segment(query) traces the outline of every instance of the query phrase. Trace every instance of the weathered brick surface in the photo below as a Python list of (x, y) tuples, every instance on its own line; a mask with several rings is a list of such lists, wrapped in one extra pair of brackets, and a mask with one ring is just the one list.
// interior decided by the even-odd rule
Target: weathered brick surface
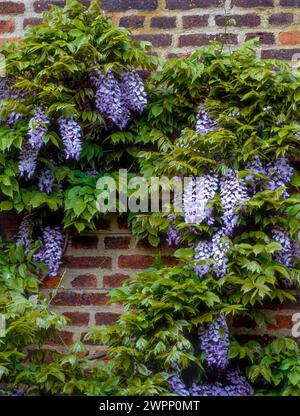
[[(225, 24), (229, 26), (230, 35), (226, 42), (234, 49), (246, 40), (256, 37), (260, 39), (261, 45), (257, 50), (257, 56), (264, 58), (272, 57), (287, 60), (292, 60), (295, 46), (299, 45), (299, 18), (300, 0), (226, 0), (226, 19), (224, 12), (224, 8), (219, 0), (102, 0), (103, 9), (116, 25), (120, 25), (131, 29), (134, 39), (150, 41), (153, 45), (153, 53), (164, 57), (180, 56), (215, 40), (224, 41)], [(65, 5), (65, 0), (16, 0), (12, 1), (0, 1), (0, 21), (6, 21), (0, 24), (0, 45), (8, 39), (16, 39), (23, 36), (25, 27), (30, 24), (36, 25), (40, 22), (42, 12), (48, 9), (51, 4), (61, 6)], [(99, 229), (105, 229), (106, 223), (99, 224)], [(84, 4), (89, 4), (89, 0), (79, 0)]]

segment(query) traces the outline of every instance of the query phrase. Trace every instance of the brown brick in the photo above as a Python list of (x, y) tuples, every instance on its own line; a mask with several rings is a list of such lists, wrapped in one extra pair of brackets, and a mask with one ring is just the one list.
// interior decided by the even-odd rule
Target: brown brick
[(133, 15), (131, 16), (124, 16), (120, 18), (119, 25), (123, 27), (132, 28), (134, 29), (141, 28), (144, 26), (145, 16), (141, 16)]
[(154, 47), (167, 47), (171, 45), (172, 41), (172, 36), (168, 34), (146, 34), (142, 35), (136, 35), (132, 38), (136, 41), (147, 41), (151, 42)]
[(235, 328), (245, 328), (252, 329), (257, 327), (256, 323), (254, 320), (247, 316), (238, 316), (233, 318), (232, 325)]
[(279, 33), (279, 42), (284, 45), (296, 45), (300, 44), (300, 30), (294, 30), (296, 31), (284, 32)]
[[(179, 47), (193, 46), (197, 46), (208, 45), (210, 42), (215, 41), (225, 42), (225, 34), (207, 35), (209, 34), (189, 34), (187, 35), (181, 35), (179, 39)], [(237, 35), (235, 34), (227, 34), (227, 42), (234, 44), (237, 44)]]
[(60, 331), (58, 335), (54, 337), (50, 340), (48, 342), (49, 345), (63, 345), (63, 343), (70, 345), (73, 343), (73, 333), (68, 331)]
[(129, 9), (146, 10), (155, 10), (157, 7), (157, 0), (103, 0), (102, 3), (102, 7), (104, 10), (111, 11), (125, 11)]
[(92, 256), (90, 257), (86, 256), (82, 257), (70, 256), (65, 256), (63, 259), (63, 267), (65, 267), (71, 269), (79, 269), (94, 268), (111, 269), (112, 267), (112, 260), (110, 257), (104, 256)]
[(275, 42), (275, 37), (274, 33), (268, 32), (257, 32), (253, 33), (250, 33), (246, 34), (246, 40), (249, 40), (258, 37), (261, 44), (274, 44)]
[(273, 7), (273, 0), (232, 0), (233, 5), (239, 7), (245, 7), (249, 8), (256, 7)]
[(66, 2), (66, 0), (37, 0), (39, 1), (34, 1), (33, 5), (35, 13), (36, 12), (42, 12), (46, 10), (48, 10), (51, 5), (62, 6), (64, 6)]
[(268, 329), (278, 330), (281, 329), (291, 329), (293, 325), (293, 323), (291, 319), (291, 316), (281, 315), (277, 315), (276, 317), (275, 315), (276, 323), (277, 324), (269, 324), (267, 325)]
[(174, 266), (178, 264), (178, 259), (174, 258), (176, 257), (168, 256), (163, 256), (161, 257), (162, 263), (165, 267), (170, 267)]
[(300, 49), (277, 49), (279, 50), (273, 49), (269, 49), (271, 50), (262, 50), (262, 51), (261, 55), (262, 59), (277, 59), (290, 61), (295, 53), (300, 53)]
[(209, 15), (205, 15), (201, 16), (197, 15), (193, 15), (191, 16), (183, 16), (182, 20), (183, 24), (183, 28), (184, 28), (203, 27), (208, 25), (208, 21)]
[(128, 249), (130, 245), (130, 237), (125, 237), (120, 236), (116, 237), (105, 237), (104, 239), (105, 249)]
[(291, 24), (293, 21), (294, 15), (291, 13), (274, 13), (276, 14), (272, 14), (269, 18), (269, 23), (272, 25), (280, 25)]
[(60, 276), (52, 277), (47, 276), (43, 281), (42, 284), (42, 288), (44, 289), (57, 288), (59, 285), (61, 281), (61, 277)]
[(83, 312), (79, 312), (73, 311), (75, 312), (64, 312), (63, 315), (70, 319), (71, 322), (70, 325), (77, 326), (87, 326), (89, 323), (89, 317), (90, 317), (89, 313)]
[[(260, 23), (260, 18), (257, 14), (249, 13), (250, 14), (238, 15), (232, 15), (229, 17), (230, 21), (230, 26), (243, 27), (255, 27), (259, 25)], [(215, 17), (215, 21), (218, 26), (225, 26), (226, 17), (223, 15), (218, 15)], [(231, 24), (231, 20), (235, 22), (234, 23), (232, 22)]]
[(149, 255), (120, 255), (118, 259), (118, 265), (120, 268), (131, 269), (145, 269), (150, 267), (153, 266), (154, 262), (154, 257)]
[(71, 281), (71, 285), (74, 287), (80, 288), (97, 287), (97, 278), (95, 275), (91, 274), (83, 274), (85, 275), (80, 275), (76, 277)]
[(0, 211), (0, 229), (6, 230), (8, 229), (13, 230), (17, 230), (19, 226), (21, 219), (22, 218), (15, 213), (13, 212), (9, 212), (1, 213)]
[(220, 4), (219, 0), (166, 0), (166, 8), (171, 10), (178, 9), (184, 10), (196, 8), (205, 8), (216, 7), (220, 6)]
[(0, 33), (12, 33), (15, 29), (15, 22), (12, 20), (0, 20)]
[(59, 306), (82, 306), (93, 305), (102, 306), (107, 304), (107, 294), (103, 293), (98, 293), (76, 292), (64, 290), (59, 292), (55, 297), (52, 304)]
[(35, 25), (33, 26), (40, 25), (42, 23), (42, 19), (40, 18), (28, 18), (24, 19), (23, 23), (23, 27), (25, 28), (30, 25)]
[(281, 6), (294, 7), (300, 7), (300, 0), (280, 0), (280, 4)]
[(165, 29), (172, 28), (176, 27), (176, 17), (158, 16), (156, 16), (151, 19), (151, 26), (152, 28), (156, 28)]
[(98, 241), (98, 237), (96, 236), (75, 236), (77, 237), (73, 237), (71, 241), (71, 247), (77, 249), (97, 249)]
[(99, 230), (110, 230), (110, 221), (106, 219), (102, 218), (100, 218), (96, 224), (96, 229)]
[(122, 285), (126, 279), (127, 280), (129, 277), (128, 275), (117, 273), (118, 274), (110, 275), (105, 275), (103, 278), (103, 287), (106, 288), (116, 288), (122, 286)]
[[(36, 0), (38, 1), (34, 1), (33, 5), (34, 7), (34, 11), (38, 13), (41, 12), (45, 11), (49, 9), (51, 5), (60, 6), (60, 7), (65, 5), (66, 1), (67, 0)], [(80, 3), (87, 6), (90, 4), (90, 0), (79, 0)]]
[(101, 312), (95, 314), (95, 319), (96, 325), (114, 325), (120, 316), (120, 314), (114, 313), (103, 312), (102, 314)]
[[(128, 221), (127, 218), (123, 217), (118, 217), (118, 219), (117, 220), (119, 229), (125, 230), (123, 229), (129, 229)], [(150, 72), (147, 76), (147, 72), (143, 71), (144, 72), (139, 72), (140, 76), (145, 80), (150, 76)]]
[(0, 14), (16, 14), (23, 13), (25, 10), (25, 6), (23, 2), (7, 1), (0, 1)]
[(268, 335), (247, 334), (235, 334), (235, 339), (242, 345), (246, 344), (249, 341), (254, 341), (252, 340), (259, 342), (261, 345), (265, 346), (267, 345), (275, 339), (276, 339), (276, 337)]

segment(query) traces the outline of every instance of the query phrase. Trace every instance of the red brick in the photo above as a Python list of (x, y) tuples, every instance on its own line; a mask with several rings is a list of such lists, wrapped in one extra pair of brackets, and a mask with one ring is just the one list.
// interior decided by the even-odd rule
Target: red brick
[(162, 263), (165, 267), (169, 267), (174, 266), (178, 264), (178, 259), (174, 258), (176, 257), (168, 256), (162, 256)]
[(14, 32), (15, 28), (15, 22), (12, 20), (0, 20), (0, 33), (10, 33)]
[(111, 275), (107, 275), (103, 277), (103, 287), (106, 288), (116, 288), (122, 286), (122, 285), (126, 279), (127, 280), (129, 277), (128, 275), (117, 273), (118, 274)]
[(76, 277), (71, 281), (71, 285), (74, 287), (83, 288), (93, 287), (97, 287), (97, 278), (95, 275), (91, 274), (83, 274), (85, 275), (80, 275)]
[(120, 18), (119, 25), (123, 27), (132, 28), (134, 29), (141, 28), (144, 26), (145, 16), (139, 16), (133, 15), (131, 16), (124, 16)]
[(197, 8), (205, 8), (216, 7), (220, 6), (220, 4), (219, 0), (166, 0), (166, 8), (172, 10), (179, 9), (183, 10)]
[(296, 45), (300, 44), (300, 30), (294, 30), (296, 31), (284, 32), (279, 33), (279, 42), (284, 45)]
[(150, 267), (154, 265), (154, 257), (149, 255), (120, 255), (118, 259), (118, 265), (120, 268), (131, 269), (145, 269)]
[(245, 7), (249, 8), (256, 7), (273, 7), (273, 0), (233, 0), (233, 5), (239, 7)]
[(274, 44), (275, 42), (275, 37), (274, 33), (268, 32), (256, 32), (254, 33), (250, 33), (246, 34), (246, 40), (252, 39), (258, 37), (261, 44)]
[(63, 315), (70, 319), (71, 322), (70, 325), (77, 326), (87, 326), (89, 323), (89, 317), (90, 317), (89, 313), (81, 312), (77, 312), (73, 311), (75, 312), (64, 312)]
[(10, 1), (0, 1), (0, 14), (17, 14), (22, 13), (25, 11), (25, 7), (24, 3), (20, 2)]
[(25, 28), (30, 25), (36, 26), (41, 24), (42, 23), (42, 19), (38, 18), (26, 18), (28, 19), (24, 19), (23, 23), (23, 27)]
[(291, 24), (293, 21), (294, 15), (291, 13), (274, 13), (276, 14), (272, 14), (269, 18), (269, 23), (272, 25), (278, 25)]
[(119, 236), (121, 237), (105, 237), (104, 239), (105, 249), (128, 249), (130, 245), (130, 237), (125, 237)]
[(235, 328), (244, 328), (253, 329), (257, 327), (256, 323), (254, 320), (247, 316), (238, 316), (233, 318), (232, 326)]
[[(122, 217), (118, 217), (118, 221), (117, 219), (119, 229), (123, 230), (125, 229), (129, 229), (128, 221), (127, 218)], [(147, 71), (139, 71), (139, 75), (145, 80), (152, 74), (145, 72)]]
[[(49, 9), (51, 5), (60, 6), (64, 6), (66, 2), (66, 0), (37, 0), (39, 1), (34, 1), (33, 5), (34, 7), (34, 11), (38, 13), (41, 12), (45, 11)], [(91, 3), (90, 2), (89, 0), (79, 0), (79, 2), (87, 6)]]
[(35, 13), (36, 12), (42, 12), (46, 10), (48, 10), (51, 5), (62, 6), (64, 6), (66, 2), (66, 0), (37, 0), (39, 1), (34, 1), (33, 5)]
[(73, 237), (71, 241), (71, 247), (77, 249), (97, 249), (98, 241), (98, 237), (96, 236), (75, 236), (77, 237)]
[(246, 344), (248, 342), (253, 340), (258, 342), (262, 345), (265, 346), (267, 345), (276, 338), (276, 337), (268, 335), (247, 334), (235, 334), (234, 338), (242, 345)]
[(171, 46), (172, 40), (172, 36), (168, 34), (145, 34), (141, 35), (136, 35), (132, 38), (136, 41), (148, 41), (152, 43), (153, 47), (166, 47)]
[(116, 313), (112, 313), (104, 312), (102, 313), (96, 313), (95, 315), (95, 319), (96, 325), (111, 325), (115, 324), (118, 319), (121, 315)]
[(109, 230), (110, 228), (110, 221), (102, 218), (100, 218), (98, 222), (96, 224), (96, 229), (99, 230)]
[(7, 44), (5, 43), (12, 42), (16, 42), (22, 44), (23, 42), (21, 38), (13, 37), (9, 38), (0, 38), (0, 45)]
[(49, 345), (63, 345), (63, 343), (70, 345), (73, 343), (73, 333), (68, 331), (60, 331), (58, 335), (54, 337), (50, 340), (48, 342)]
[(61, 281), (61, 276), (51, 277), (47, 276), (43, 281), (42, 284), (42, 288), (44, 289), (53, 288), (57, 288), (59, 285)]
[(261, 55), (262, 59), (277, 59), (290, 61), (295, 53), (300, 53), (300, 49), (296, 49), (292, 48), (294, 49), (278, 49), (262, 50), (262, 51)]
[(203, 27), (208, 25), (208, 21), (209, 15), (205, 15), (201, 16), (197, 15), (193, 15), (191, 16), (183, 16), (182, 20), (183, 22), (183, 28), (184, 28)]
[[(259, 25), (260, 23), (260, 17), (256, 14), (248, 13), (250, 14), (238, 15), (230, 15), (229, 20), (230, 21), (232, 20), (229, 25), (229, 26), (242, 27), (255, 27)], [(226, 18), (224, 15), (218, 15), (215, 17), (215, 21), (218, 26), (225, 26)]]
[(104, 10), (111, 11), (125, 11), (129, 9), (148, 10), (155, 10), (157, 7), (157, 0), (103, 0), (102, 3), (102, 7)]
[(276, 323), (277, 324), (269, 324), (267, 325), (268, 329), (278, 330), (281, 329), (291, 329), (293, 325), (293, 323), (291, 319), (291, 316), (283, 315), (277, 315), (276, 317), (275, 315)]
[(197, 46), (208, 45), (210, 42), (215, 41), (225, 42), (225, 36), (227, 36), (227, 42), (231, 43), (232, 44), (237, 44), (237, 35), (235, 34), (226, 34), (228, 35), (222, 34), (211, 35), (205, 34), (188, 34), (186, 35), (181, 35), (179, 39), (179, 47), (193, 46)]
[(112, 267), (112, 260), (110, 257), (104, 256), (83, 257), (69, 256), (65, 256), (63, 260), (63, 267), (65, 267), (71, 269), (77, 269), (96, 268), (111, 269)]
[(149, 25), (153, 28), (158, 28), (165, 29), (172, 28), (176, 27), (176, 17), (158, 16), (156, 16), (151, 19), (151, 24)]
[(53, 300), (53, 304), (60, 306), (84, 306), (91, 305), (102, 306), (106, 304), (108, 299), (107, 294), (103, 293), (99, 293), (75, 292), (65, 290), (59, 292)]

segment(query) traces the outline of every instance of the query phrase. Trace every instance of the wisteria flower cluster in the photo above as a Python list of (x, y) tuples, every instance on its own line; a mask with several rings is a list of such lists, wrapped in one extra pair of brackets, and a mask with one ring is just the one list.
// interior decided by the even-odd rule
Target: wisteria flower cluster
[(54, 277), (57, 276), (62, 260), (64, 243), (65, 238), (59, 226), (53, 228), (47, 227), (42, 230), (42, 247), (38, 255), (39, 260), (43, 261), (48, 267), (48, 272), (50, 277)]
[(61, 136), (65, 149), (66, 160), (71, 159), (78, 160), (82, 149), (81, 134), (81, 128), (78, 122), (74, 118), (66, 119), (65, 117), (61, 117), (58, 122)]
[[(250, 184), (250, 190), (253, 195), (257, 194), (256, 193), (265, 189), (272, 190), (276, 190), (282, 187), (282, 196), (287, 199), (289, 195), (286, 189), (290, 182), (294, 173), (294, 168), (290, 164), (288, 158), (284, 157), (281, 157), (273, 161), (267, 163), (263, 163), (257, 154), (247, 165), (246, 168), (251, 170), (251, 172), (246, 178)], [(256, 175), (264, 175), (261, 177)]]
[[(0, 100), (11, 100), (15, 101), (21, 99), (25, 97), (25, 91), (20, 88), (15, 88), (14, 86), (14, 82), (13, 80), (6, 77), (2, 77), (4, 78), (0, 78)], [(0, 121), (0, 125), (1, 124), (7, 123), (8, 127), (13, 127), (22, 117), (22, 115), (13, 110), (16, 108), (14, 106), (13, 108), (9, 115), (4, 119)]]
[[(49, 276), (57, 276), (62, 260), (65, 237), (60, 228), (61, 227), (56, 227), (52, 228), (48, 226), (42, 229), (41, 234), (42, 246), (34, 256), (35, 260), (43, 261), (48, 267)], [(29, 213), (24, 215), (19, 227), (16, 243), (23, 246), (25, 248), (25, 252), (29, 252), (31, 246), (34, 240), (33, 241), (32, 235), (34, 226), (33, 215)]]
[(114, 126), (121, 130), (125, 129), (131, 117), (132, 113), (142, 113), (147, 103), (147, 96), (144, 87), (144, 85), (138, 73), (134, 70), (126, 72), (122, 72), (119, 81), (110, 69), (105, 76), (98, 70), (90, 77), (96, 91), (95, 102), (96, 107), (107, 123), (107, 128)]
[(195, 129), (198, 134), (204, 135), (212, 131), (217, 129), (217, 124), (211, 117), (209, 111), (205, 109), (204, 105), (200, 105), (197, 112), (196, 117), (196, 125)]
[(230, 343), (229, 336), (229, 331), (226, 320), (223, 314), (218, 314), (211, 323), (199, 328), (198, 334), (199, 336), (200, 349), (205, 355), (205, 360), (207, 368), (215, 375), (219, 375), (223, 373), (227, 368), (229, 363), (228, 360), (228, 352)]

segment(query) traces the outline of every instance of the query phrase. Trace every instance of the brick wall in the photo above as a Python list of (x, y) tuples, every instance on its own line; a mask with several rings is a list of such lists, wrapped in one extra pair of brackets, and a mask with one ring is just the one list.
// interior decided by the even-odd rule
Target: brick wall
[[(164, 56), (185, 51), (190, 51), (197, 47), (208, 44), (212, 39), (222, 40), (224, 32), (224, 7), (219, 4), (224, 0), (103, 0), (103, 8), (116, 24), (131, 28), (136, 39), (145, 39), (151, 41), (158, 54)], [(225, 0), (226, 14), (235, 19), (235, 23), (228, 28), (228, 40), (235, 46), (257, 35), (261, 41), (261, 47), (257, 54), (264, 58), (274, 57), (286, 60), (291, 60), (293, 53), (300, 53), (300, 0)], [(65, 0), (0, 0), (0, 42), (8, 38), (16, 38), (21, 37), (27, 24), (36, 24), (40, 22), (41, 14), (50, 4), (63, 5)], [(89, 0), (82, 0), (84, 4)]]

